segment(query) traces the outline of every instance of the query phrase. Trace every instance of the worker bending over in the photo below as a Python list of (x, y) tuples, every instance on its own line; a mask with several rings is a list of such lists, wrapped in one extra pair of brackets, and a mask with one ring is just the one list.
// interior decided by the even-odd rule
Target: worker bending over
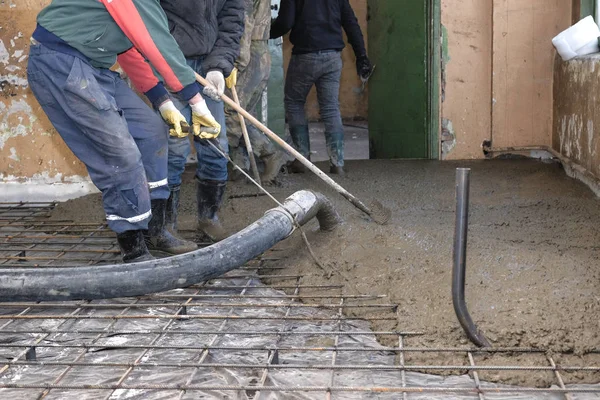
[[(157, 0), (54, 0), (38, 14), (36, 30), (33, 34), (27, 71), (30, 87), (49, 119), (71, 150), (86, 166), (93, 182), (100, 189), (109, 227), (116, 232), (125, 263), (152, 259), (148, 248), (176, 254), (196, 249), (196, 244), (177, 238), (165, 229), (165, 211), (169, 190), (167, 184), (167, 132), (180, 137), (187, 121), (174, 105), (166, 89), (153, 72), (153, 68), (173, 91), (191, 106), (193, 133), (203, 139), (218, 137), (220, 126), (207, 108), (194, 74), (170, 33), (165, 14)], [(170, 128), (145, 104), (111, 68), (117, 60), (137, 89), (148, 97)]]
[[(235, 84), (236, 78), (234, 63), (239, 54), (240, 42), (244, 29), (244, 0), (161, 0), (160, 3), (167, 15), (170, 30), (186, 58), (187, 64), (210, 83), (203, 91), (204, 98), (210, 111), (222, 128), (219, 138), (220, 147), (227, 153), (228, 145), (225, 121), (224, 104), (220, 98), (226, 86), (230, 88)], [(196, 172), (198, 227), (201, 240), (221, 241), (226, 235), (217, 214), (222, 202), (228, 177), (227, 168), (227, 160), (211, 146), (207, 146), (200, 141), (194, 142), (198, 162)], [(172, 231), (176, 232), (180, 188), (187, 158), (190, 152), (190, 140), (186, 137), (173, 137), (169, 138), (168, 176), (170, 195), (167, 207), (167, 221)], [(189, 121), (192, 116), (192, 110), (186, 101), (176, 96), (175, 104)]]
[[(271, 26), (270, 39), (278, 38), (291, 30), (290, 40), (293, 45), (292, 56), (287, 70), (285, 88), (285, 108), (291, 136), (297, 150), (308, 159), (310, 155), (310, 146), (308, 125), (305, 113), (305, 103), (312, 86), (316, 86), (321, 117), (324, 123), (327, 149), (330, 160), (330, 172), (336, 174), (344, 174), (344, 133), (339, 105), (339, 94), (342, 65), (341, 52), (345, 46), (342, 28), (346, 33), (355, 53), (357, 72), (361, 78), (366, 79), (371, 73), (372, 67), (367, 55), (361, 30), (355, 15), (348, 0), (281, 0), (279, 16)], [(296, 160), (292, 165), (292, 170), (296, 172), (304, 172), (304, 167)]]

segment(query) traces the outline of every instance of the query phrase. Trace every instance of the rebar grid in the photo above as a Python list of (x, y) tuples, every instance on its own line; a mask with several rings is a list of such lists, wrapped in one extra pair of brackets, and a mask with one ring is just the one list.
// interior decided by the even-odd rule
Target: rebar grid
[[(277, 251), (273, 251), (222, 278), (170, 292), (125, 299), (55, 303), (0, 303), (0, 360), (0, 398), (46, 399), (63, 398), (166, 398), (230, 397), (256, 399), (272, 396), (314, 399), (361, 398), (396, 399), (401, 392), (403, 399), (441, 398), (452, 395), (456, 398), (491, 399), (499, 395), (512, 398), (544, 398), (573, 399), (575, 395), (587, 394), (600, 396), (600, 386), (574, 386), (565, 383), (565, 374), (591, 374), (600, 382), (600, 366), (583, 357), (575, 364), (557, 364), (553, 353), (534, 348), (410, 347), (407, 342), (424, 333), (409, 331), (370, 331), (369, 321), (395, 321), (398, 305), (387, 302), (384, 296), (348, 295), (342, 285), (304, 285), (303, 276), (272, 273), (280, 269)], [(118, 262), (119, 254), (114, 238), (104, 225), (49, 220), (52, 203), (0, 203), (0, 267), (63, 267)], [(492, 372), (546, 373), (554, 386), (531, 388), (489, 384), (481, 374)], [(511, 363), (477, 365), (478, 356), (510, 356)], [(441, 372), (464, 376), (464, 381), (451, 383), (447, 378), (427, 374)], [(381, 346), (375, 339), (375, 335), (393, 337), (398, 346)], [(276, 283), (264, 287), (262, 278)], [(418, 362), (410, 360), (412, 355), (419, 355)]]

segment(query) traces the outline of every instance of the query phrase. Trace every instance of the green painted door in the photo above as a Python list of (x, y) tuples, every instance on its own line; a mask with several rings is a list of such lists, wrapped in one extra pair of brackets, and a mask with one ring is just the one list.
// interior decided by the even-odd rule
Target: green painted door
[(428, 123), (428, 108), (429, 88), (427, 80), (428, 40), (427, 0), (368, 0), (369, 10), (368, 35), (369, 55), (376, 68), (369, 82), (369, 110), (370, 154), (371, 158), (430, 158)]
[(267, 90), (268, 96), (268, 126), (281, 137), (285, 137), (285, 120), (284, 97), (284, 80), (283, 45), (283, 41), (280, 37), (279, 39), (269, 40), (269, 46), (272, 62), (269, 82)]

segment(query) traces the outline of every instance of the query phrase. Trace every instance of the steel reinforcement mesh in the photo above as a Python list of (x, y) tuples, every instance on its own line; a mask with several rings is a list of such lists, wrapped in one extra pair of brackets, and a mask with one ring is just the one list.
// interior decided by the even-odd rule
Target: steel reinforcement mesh
[[(405, 331), (371, 332), (369, 323), (374, 320), (396, 320), (397, 304), (388, 304), (383, 296), (349, 296), (341, 285), (303, 285), (303, 276), (287, 275), (278, 265), (278, 251), (271, 251), (248, 265), (221, 278), (182, 289), (134, 298), (53, 303), (0, 303), (0, 399), (188, 399), (210, 398), (245, 399), (399, 399), (600, 399), (600, 386), (577, 384), (583, 380), (600, 381), (600, 351), (592, 350), (586, 355), (555, 354), (541, 349), (506, 348), (502, 349), (411, 347), (411, 339), (428, 333)], [(119, 252), (114, 236), (104, 224), (49, 220), (54, 203), (0, 203), (0, 268), (47, 267), (66, 267), (119, 263)], [(531, 381), (550, 382), (539, 387), (523, 387), (494, 383), (502, 373), (531, 377)], [(395, 345), (383, 346), (378, 338)]]

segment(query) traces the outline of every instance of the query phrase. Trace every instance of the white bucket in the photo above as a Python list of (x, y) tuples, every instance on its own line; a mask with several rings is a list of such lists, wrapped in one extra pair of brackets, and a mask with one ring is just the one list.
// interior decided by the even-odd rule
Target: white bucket
[(588, 54), (592, 54), (600, 52), (600, 48), (599, 44), (598, 39), (594, 39), (594, 40), (582, 47), (576, 51), (578, 57), (579, 56), (583, 56)]
[(598, 38), (600, 35), (600, 29), (594, 20), (592, 16), (588, 16), (553, 38), (552, 42), (563, 60), (567, 61), (575, 57), (593, 53), (599, 51), (598, 44)]

